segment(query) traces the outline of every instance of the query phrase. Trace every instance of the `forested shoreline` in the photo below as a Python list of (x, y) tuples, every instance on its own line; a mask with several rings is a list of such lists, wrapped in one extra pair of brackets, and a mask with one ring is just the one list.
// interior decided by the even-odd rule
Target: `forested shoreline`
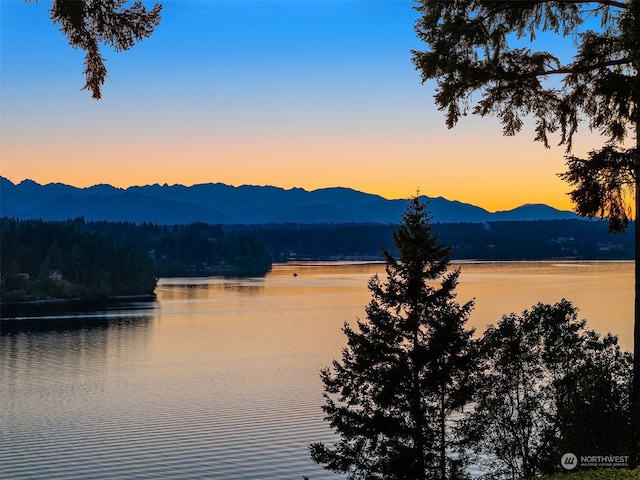
[[(634, 236), (632, 230), (625, 234), (615, 235), (608, 233), (606, 222), (577, 219), (573, 220), (507, 221), (476, 223), (433, 223), (433, 229), (442, 243), (452, 246), (452, 260), (543, 260), (560, 259), (583, 260), (631, 260), (634, 254)], [(248, 232), (267, 247), (276, 262), (298, 259), (320, 260), (369, 259), (382, 260), (381, 247), (397, 254), (393, 241), (393, 232), (398, 226), (393, 224), (269, 224), (265, 225), (226, 226), (230, 230)]]
[(226, 234), (221, 227), (199, 223), (169, 227), (152, 224), (137, 225), (132, 223), (86, 222), (82, 218), (66, 221), (19, 220), (3, 217), (0, 221), (1, 232), (0, 241), (0, 300), (5, 303), (59, 299), (98, 299), (126, 296), (153, 295), (159, 276), (204, 275), (263, 275), (271, 268), (271, 258), (264, 247), (249, 234), (238, 232)]
[[(137, 224), (130, 222), (86, 222), (82, 217), (66, 221), (20, 220), (3, 217), (0, 221), (1, 231), (0, 300), (4, 303), (50, 299), (73, 299), (104, 298), (128, 295), (153, 295), (158, 277), (223, 275), (228, 276), (262, 276), (270, 270), (272, 261), (311, 260), (380, 260), (381, 247), (394, 253), (393, 232), (397, 225), (385, 224), (311, 224), (213, 225), (202, 223), (168, 226), (149, 223)], [(633, 258), (633, 234), (610, 235), (603, 222), (580, 220), (556, 220), (477, 223), (445, 223), (432, 225), (441, 243), (452, 246), (452, 259), (463, 260), (545, 260), (550, 259), (625, 260)]]

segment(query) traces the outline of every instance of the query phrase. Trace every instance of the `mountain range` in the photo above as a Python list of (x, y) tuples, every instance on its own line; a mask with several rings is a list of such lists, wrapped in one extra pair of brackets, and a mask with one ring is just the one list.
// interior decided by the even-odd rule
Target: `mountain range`
[[(127, 221), (136, 223), (149, 222), (165, 225), (184, 224), (200, 221), (212, 224), (231, 225), (235, 224), (332, 223), (398, 223), (407, 204), (405, 199), (387, 199), (381, 196), (341, 187), (327, 188), (310, 191), (299, 188), (285, 189), (272, 186), (231, 186), (220, 183), (207, 183), (190, 186), (159, 184), (131, 187), (124, 189), (105, 184), (82, 188), (59, 183), (40, 184), (29, 179), (16, 184), (0, 176), (0, 215), (23, 219), (66, 220), (84, 216), (85, 220)], [(480, 207), (439, 197), (422, 196), (428, 202), (433, 221), (441, 223), (480, 223), (494, 221), (575, 219), (577, 214), (569, 211), (562, 211), (543, 204), (528, 204), (507, 211), (490, 212)]]

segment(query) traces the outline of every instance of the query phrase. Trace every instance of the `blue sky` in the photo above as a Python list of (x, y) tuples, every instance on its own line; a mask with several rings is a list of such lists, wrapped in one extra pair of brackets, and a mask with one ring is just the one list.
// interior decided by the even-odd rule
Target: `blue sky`
[[(512, 208), (521, 204), (542, 202), (568, 209), (567, 186), (555, 176), (564, 169), (563, 148), (545, 149), (534, 141), (531, 129), (511, 138), (504, 138), (495, 119), (464, 118), (454, 130), (446, 130), (443, 114), (433, 106), (433, 85), (423, 85), (411, 62), (410, 50), (423, 48), (412, 29), (417, 15), (410, 0), (167, 1), (163, 3), (163, 20), (153, 35), (124, 53), (104, 49), (108, 74), (101, 101), (93, 101), (83, 87), (83, 52), (69, 48), (67, 40), (49, 20), (50, 1), (0, 0), (1, 174), (16, 183), (28, 177), (41, 183), (62, 182), (82, 187), (107, 182), (121, 187), (153, 183), (186, 184), (213, 182), (315, 188), (343, 186), (395, 198), (411, 196), (419, 187), (422, 193), (477, 204), (491, 210)], [(576, 152), (597, 147), (592, 138), (578, 139)]]

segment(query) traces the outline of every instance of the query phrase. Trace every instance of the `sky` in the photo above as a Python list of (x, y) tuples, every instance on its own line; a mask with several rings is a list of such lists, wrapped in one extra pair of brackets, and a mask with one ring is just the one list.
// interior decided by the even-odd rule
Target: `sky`
[[(411, 61), (410, 49), (424, 49), (412, 30), (417, 16), (411, 0), (231, 0), (164, 1), (162, 19), (154, 34), (124, 53), (103, 48), (108, 73), (102, 100), (96, 101), (83, 89), (83, 51), (73, 49), (49, 18), (50, 1), (0, 0), (0, 175), (16, 183), (28, 178), (43, 184), (57, 182), (83, 187), (106, 183), (119, 187), (160, 183), (189, 185), (212, 182), (313, 189), (340, 186), (393, 198), (406, 198), (417, 193), (478, 205), (491, 211), (505, 210), (529, 203), (544, 203), (562, 209), (571, 209), (569, 186), (556, 176), (565, 170), (564, 147), (543, 148), (530, 127), (513, 137), (504, 137), (496, 118), (465, 117), (450, 131), (433, 101), (435, 83), (423, 84)], [(580, 156), (604, 143), (583, 125), (575, 142), (574, 153)]]

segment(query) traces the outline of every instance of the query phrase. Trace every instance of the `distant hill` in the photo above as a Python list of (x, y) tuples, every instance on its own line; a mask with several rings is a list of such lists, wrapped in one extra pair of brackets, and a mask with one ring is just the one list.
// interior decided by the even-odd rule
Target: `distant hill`
[[(28, 179), (16, 184), (0, 176), (0, 215), (23, 219), (65, 220), (82, 216), (88, 221), (126, 221), (138, 223), (149, 222), (163, 225), (184, 224), (199, 221), (214, 224), (238, 225), (242, 224), (329, 223), (337, 224), (352, 223), (398, 223), (406, 206), (406, 200), (399, 199), (389, 200), (380, 196), (340, 187), (308, 191), (300, 188), (286, 189), (270, 186), (255, 186), (245, 185), (237, 187), (219, 183), (209, 183), (190, 186), (176, 185), (159, 185), (135, 186), (124, 189), (102, 184), (86, 188), (79, 188), (59, 183), (42, 185)], [(559, 210), (545, 205), (525, 205), (511, 210), (492, 213), (473, 205), (445, 199), (424, 196), (435, 222), (444, 223), (534, 220), (575, 219), (576, 215), (572, 212)]]

